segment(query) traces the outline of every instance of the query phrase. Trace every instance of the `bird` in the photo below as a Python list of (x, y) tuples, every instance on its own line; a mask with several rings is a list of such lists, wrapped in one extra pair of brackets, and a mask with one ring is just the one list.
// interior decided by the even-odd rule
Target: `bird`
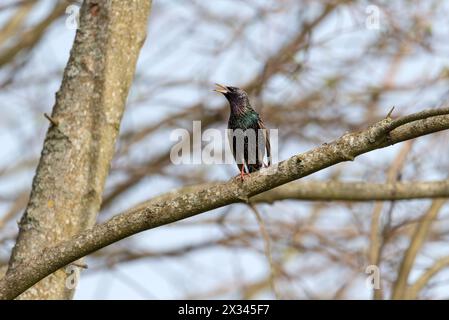
[(271, 164), (271, 150), (269, 132), (265, 126), (263, 121), (260, 116), (253, 108), (250, 103), (248, 95), (243, 89), (236, 87), (216, 84), (214, 91), (221, 93), (228, 100), (230, 108), (230, 114), (228, 124), (228, 140), (235, 160), (240, 173), (241, 180), (244, 181), (244, 176), (257, 171), (266, 166), (263, 161), (264, 156), (266, 151), (269, 167)]

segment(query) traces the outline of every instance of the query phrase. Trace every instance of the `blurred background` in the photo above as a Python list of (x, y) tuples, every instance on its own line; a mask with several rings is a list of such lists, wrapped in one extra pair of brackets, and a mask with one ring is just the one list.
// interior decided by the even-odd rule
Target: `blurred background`
[[(150, 18), (148, 36), (140, 56), (134, 82), (128, 100), (98, 222), (102, 221), (154, 196), (181, 186), (228, 179), (238, 174), (236, 165), (173, 165), (170, 160), (171, 132), (179, 127), (192, 131), (192, 121), (201, 121), (202, 129), (226, 127), (229, 109), (224, 97), (211, 91), (215, 82), (242, 87), (250, 94), (253, 106), (262, 116), (268, 128), (279, 129), (279, 160), (284, 159), (340, 137), (346, 132), (360, 130), (384, 117), (395, 106), (393, 117), (445, 105), (449, 94), (449, 2), (437, 0), (358, 1), (342, 0), (219, 0), (207, 1), (155, 0)], [(423, 217), (436, 210), (427, 238), (421, 242), (409, 274), (410, 284), (417, 284), (409, 297), (424, 299), (449, 299), (449, 222), (449, 206), (442, 200), (387, 201), (383, 202), (303, 201), (293, 199), (257, 205), (263, 224), (248, 205), (236, 204), (131, 237), (97, 252), (87, 258), (88, 269), (83, 271), (75, 297), (79, 299), (168, 299), (196, 298), (271, 299), (389, 299), (406, 252), (413, 241), (414, 232)], [(6, 267), (17, 233), (17, 223), (26, 205), (48, 123), (42, 114), (51, 112), (76, 31), (76, 12), (81, 3), (76, 1), (36, 0), (3, 0), (0, 5), (0, 269)], [(302, 180), (383, 182), (448, 180), (449, 151), (449, 132), (440, 132), (361, 156), (353, 162), (336, 165)], [(379, 266), (382, 290), (373, 290), (367, 283), (369, 265)]]

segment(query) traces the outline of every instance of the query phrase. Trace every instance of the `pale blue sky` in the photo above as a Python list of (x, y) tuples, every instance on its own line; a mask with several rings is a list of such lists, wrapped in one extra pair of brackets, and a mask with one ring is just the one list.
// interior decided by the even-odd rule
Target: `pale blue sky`
[[(125, 131), (158, 122), (169, 114), (199, 101), (207, 101), (209, 108), (215, 108), (223, 102), (223, 98), (212, 92), (214, 82), (236, 85), (245, 84), (260, 68), (260, 57), (275, 51), (294, 30), (293, 26), (302, 12), (294, 10), (288, 14), (280, 14), (253, 24), (246, 31), (246, 45), (226, 48), (226, 40), (232, 29), (201, 21), (191, 23), (192, 9), (178, 0), (155, 1), (149, 27), (149, 32), (138, 63), (136, 81), (131, 91), (121, 130)], [(246, 249), (220, 247), (200, 251), (184, 256), (181, 264), (177, 258), (149, 259), (121, 265), (109, 270), (83, 272), (75, 299), (105, 299), (180, 298), (225, 283), (239, 282), (241, 278), (257, 280), (268, 273), (265, 256)], [(17, 76), (25, 85), (0, 92), (0, 168), (7, 167), (18, 159), (32, 158), (39, 155), (48, 124), (42, 113), (50, 113), (61, 79), (61, 72), (68, 58), (75, 31), (66, 28), (63, 19), (53, 26), (33, 53), (27, 67)], [(288, 100), (294, 90), (310, 90), (322, 76), (339, 69), (338, 61), (356, 53), (379, 32), (383, 32), (382, 25), (380, 30), (366, 30), (363, 21), (356, 21), (352, 12), (341, 10), (318, 29), (313, 38), (316, 43), (323, 42), (323, 47), (311, 50), (307, 58), (310, 65), (328, 66), (317, 70), (312, 78), (295, 81), (279, 77), (274, 79), (263, 98), (269, 100)], [(193, 243), (221, 236), (224, 230), (218, 226), (195, 227), (189, 226), (181, 227), (166, 226), (145, 232), (119, 244), (136, 250), (176, 248), (179, 244)], [(394, 104), (398, 113), (407, 113), (439, 104), (446, 88), (437, 88), (413, 94), (390, 94), (382, 104), (385, 115)], [(147, 178), (117, 203), (108, 213), (115, 214), (141, 201), (178, 186), (178, 182), (157, 175)], [(444, 66), (449, 66), (449, 56), (428, 57), (425, 52), (418, 52), (402, 65), (398, 81), (406, 81), (425, 71), (430, 77)], [(359, 179), (369, 165), (387, 163), (393, 158), (399, 149), (399, 145), (360, 157), (354, 163), (342, 164), (344, 179)], [(241, 1), (216, 0), (207, 5), (213, 14), (229, 19), (236, 16), (250, 19), (254, 14), (253, 10)], [(170, 147), (169, 130), (164, 130), (144, 143), (148, 147), (132, 150), (130, 158), (137, 162)], [(377, 84), (384, 74), (385, 61), (380, 58), (353, 72), (353, 77), (362, 84)], [(264, 214), (279, 214), (287, 217), (304, 214), (309, 208), (310, 203), (287, 202), (260, 206)], [(331, 286), (339, 274), (348, 271), (331, 267), (326, 273), (293, 286), (298, 292)], [(19, 175), (13, 174), (0, 180), (0, 195), (12, 195), (31, 183), (34, 172), (30, 171)], [(227, 179), (237, 173), (234, 165), (223, 165), (204, 169), (210, 179)], [(313, 148), (313, 144), (289, 141), (281, 146), (280, 159)], [(344, 209), (336, 205), (328, 218), (320, 222), (324, 226), (345, 225), (349, 218)], [(370, 298), (370, 291), (364, 286), (362, 274), (355, 282), (353, 296)], [(159, 91), (153, 80), (170, 82), (188, 80), (190, 84)], [(446, 18), (442, 15), (435, 22), (435, 36), (449, 34)], [(423, 164), (423, 171), (419, 174), (429, 179), (442, 179), (440, 172)], [(360, 118), (362, 110), (353, 105), (342, 110), (347, 117)], [(414, 201), (397, 204), (418, 211), (427, 201)], [(47, 0), (33, 13), (37, 17), (45, 13), (53, 1)], [(315, 256), (304, 253), (304, 264), (320, 263)], [(319, 134), (323, 131), (311, 125), (301, 129), (312, 135)], [(323, 143), (345, 132), (338, 132), (319, 137)], [(220, 209), (191, 219), (205, 219), (224, 210)], [(329, 177), (329, 169), (313, 175), (314, 179)], [(242, 205), (235, 205), (232, 210), (236, 214), (244, 212)], [(447, 250), (437, 247), (431, 252), (439, 256)], [(16, 143), (24, 138), (32, 142), (25, 147)], [(445, 150), (433, 150), (433, 155), (444, 157)], [(146, 97), (151, 87), (151, 106)], [(121, 176), (113, 176), (106, 186)], [(374, 181), (383, 177), (364, 177)], [(260, 298), (272, 298), (272, 294), (265, 294)], [(176, 169), (197, 170), (188, 166)], [(223, 45), (225, 49), (209, 54)], [(11, 225), (7, 231), (13, 233), (15, 226)], [(0, 69), (0, 80), (6, 74)], [(0, 205), (0, 213), (8, 208)], [(308, 7), (307, 13), (312, 14), (314, 10)], [(0, 15), (0, 26), (5, 16)], [(1, 257), (10, 253), (0, 252)], [(425, 137), (420, 143), (428, 143)], [(252, 1), (261, 4), (265, 1)]]

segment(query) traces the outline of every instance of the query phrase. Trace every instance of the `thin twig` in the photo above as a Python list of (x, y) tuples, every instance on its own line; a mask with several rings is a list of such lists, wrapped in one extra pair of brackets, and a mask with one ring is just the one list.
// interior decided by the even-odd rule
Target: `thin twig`
[(70, 264), (83, 269), (88, 269), (88, 265), (84, 263), (74, 262), (73, 262)]
[(59, 121), (56, 119), (52, 117), (46, 113), (44, 113), (44, 117), (53, 125), (57, 127), (58, 125), (59, 127)]
[(248, 203), (257, 220), (262, 237), (264, 241), (264, 246), (265, 254), (267, 258), (269, 264), (270, 272), (270, 285), (276, 299), (280, 299), (280, 295), (277, 289), (275, 284), (276, 276), (276, 270), (273, 261), (271, 251), (271, 246), (270, 237), (265, 227), (265, 224), (258, 210), (254, 204)]

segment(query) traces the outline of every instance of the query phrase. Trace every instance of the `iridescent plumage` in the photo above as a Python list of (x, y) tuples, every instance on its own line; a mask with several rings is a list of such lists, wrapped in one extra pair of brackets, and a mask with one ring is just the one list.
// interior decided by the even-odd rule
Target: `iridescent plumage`
[(248, 96), (245, 91), (236, 87), (217, 85), (216, 91), (222, 93), (229, 102), (231, 111), (228, 123), (228, 129), (230, 130), (229, 141), (231, 148), (242, 178), (245, 173), (248, 174), (259, 170), (264, 166), (263, 159), (266, 152), (268, 160), (268, 165), (271, 165), (271, 151), (269, 133), (259, 115), (251, 106)]

